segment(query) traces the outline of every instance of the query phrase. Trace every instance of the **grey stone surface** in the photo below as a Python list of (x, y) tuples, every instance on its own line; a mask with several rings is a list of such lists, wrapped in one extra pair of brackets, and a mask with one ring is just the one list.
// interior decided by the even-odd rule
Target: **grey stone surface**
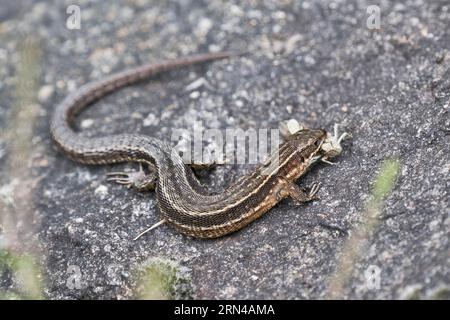
[[(34, 95), (36, 112), (32, 122), (31, 153), (26, 177), (35, 182), (26, 207), (34, 219), (16, 222), (18, 230), (24, 229), (19, 238), (37, 248), (44, 272), (46, 297), (54, 299), (127, 299), (133, 297), (133, 270), (149, 259), (159, 258), (174, 261), (189, 275), (193, 298), (298, 299), (327, 297), (329, 284), (346, 241), (362, 224), (361, 218), (370, 195), (370, 186), (383, 160), (392, 157), (400, 159), (401, 171), (393, 191), (386, 200), (377, 228), (367, 240), (369, 245), (353, 263), (354, 269), (340, 296), (344, 298), (420, 298), (447, 297), (450, 289), (449, 247), (450, 221), (449, 144), (450, 52), (450, 7), (447, 1), (408, 0), (400, 3), (381, 1), (381, 30), (369, 30), (366, 25), (368, 1), (168, 1), (79, 1), (82, 19), (81, 30), (68, 30), (65, 26), (66, 8), (72, 1), (31, 1), (27, 6), (17, 3), (4, 6), (1, 0), (0, 16), (0, 125), (5, 129), (11, 123), (17, 98), (14, 94), (21, 42), (28, 35), (41, 53), (37, 59), (40, 78)], [(112, 72), (144, 63), (196, 53), (224, 49), (251, 51), (251, 55), (170, 73), (145, 83), (124, 89), (100, 101), (81, 116), (78, 123), (89, 136), (125, 132), (140, 132), (167, 140), (175, 127), (191, 129), (195, 121), (201, 121), (206, 128), (277, 128), (280, 121), (291, 118), (299, 119), (311, 127), (332, 129), (334, 123), (340, 123), (353, 137), (344, 142), (344, 151), (334, 166), (319, 164), (298, 184), (305, 186), (321, 181), (320, 201), (299, 206), (286, 199), (262, 218), (241, 231), (223, 238), (205, 241), (188, 238), (163, 225), (138, 241), (131, 241), (136, 234), (159, 219), (154, 193), (137, 193), (105, 181), (106, 172), (123, 168), (136, 169), (134, 165), (88, 167), (69, 161), (53, 149), (48, 130), (48, 121), (54, 106), (76, 87)], [(250, 167), (229, 165), (203, 174), (205, 182), (217, 190), (249, 171)], [(1, 170), (2, 199), (22, 188), (13, 171)], [(11, 143), (3, 135), (0, 144), (0, 164), (4, 169), (11, 160)], [(81, 272), (81, 288), (70, 288), (68, 266), (78, 266)], [(380, 270), (380, 287), (367, 286), (367, 270), (373, 266)]]

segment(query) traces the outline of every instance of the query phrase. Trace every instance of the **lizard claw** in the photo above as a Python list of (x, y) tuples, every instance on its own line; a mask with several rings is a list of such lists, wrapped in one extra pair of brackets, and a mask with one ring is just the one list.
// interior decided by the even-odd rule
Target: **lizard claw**
[(153, 172), (146, 174), (143, 169), (141, 164), (139, 171), (131, 172), (113, 172), (107, 173), (107, 181), (111, 181), (121, 185), (124, 185), (129, 188), (134, 188), (141, 191), (154, 189), (155, 186), (156, 176)]
[(317, 195), (317, 193), (319, 190), (321, 186), (320, 182), (318, 183), (313, 184), (308, 195), (308, 197), (312, 200), (317, 200), (320, 198)]
[(135, 172), (112, 172), (107, 174), (108, 178), (107, 177), (107, 181), (111, 181), (116, 183), (119, 184), (124, 185), (128, 187), (130, 187), (135, 183), (133, 182), (137, 180), (135, 176)]

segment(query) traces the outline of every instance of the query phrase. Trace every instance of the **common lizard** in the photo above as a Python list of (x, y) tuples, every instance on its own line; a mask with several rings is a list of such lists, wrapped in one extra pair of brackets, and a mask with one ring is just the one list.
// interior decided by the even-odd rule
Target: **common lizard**
[[(81, 110), (94, 102), (118, 89), (170, 70), (234, 56), (234, 53), (224, 52), (220, 53), (210, 53), (154, 64), (148, 64), (129, 70), (117, 73), (100, 80), (86, 84), (67, 96), (55, 109), (50, 126), (51, 135), (57, 146), (68, 158), (84, 164), (106, 164), (131, 161), (147, 164), (152, 171), (146, 175), (142, 171), (131, 173), (113, 173), (110, 180), (140, 189), (155, 188), (159, 210), (164, 221), (186, 235), (201, 238), (215, 238), (237, 231), (261, 216), (286, 197), (291, 197), (300, 202), (304, 202), (316, 199), (317, 185), (307, 193), (294, 183), (311, 165), (319, 160), (327, 161), (340, 153), (342, 149), (340, 143), (346, 134), (338, 136), (336, 129), (334, 135), (322, 130), (303, 129), (290, 135), (267, 161), (221, 192), (212, 193), (200, 183), (189, 165), (185, 164), (167, 143), (147, 135), (135, 134), (122, 134), (90, 138), (79, 135), (72, 127), (72, 120)], [(275, 159), (278, 164), (267, 173), (263, 173)]]

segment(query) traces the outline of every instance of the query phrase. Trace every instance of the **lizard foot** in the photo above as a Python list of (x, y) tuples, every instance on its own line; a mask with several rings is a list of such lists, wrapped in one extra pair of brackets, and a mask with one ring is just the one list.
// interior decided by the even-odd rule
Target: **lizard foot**
[(142, 167), (141, 163), (139, 171), (129, 172), (111, 172), (107, 174), (107, 181), (112, 181), (119, 184), (127, 186), (129, 188), (134, 188), (140, 191), (147, 191), (155, 189), (156, 178), (156, 174), (153, 170), (150, 173), (146, 174)]
[(315, 200), (319, 200), (319, 196), (318, 198), (317, 193), (319, 191), (320, 187), (320, 183), (317, 183), (313, 184), (308, 193), (301, 189), (297, 184), (293, 183), (291, 183), (288, 187), (289, 196), (299, 203), (307, 202)]

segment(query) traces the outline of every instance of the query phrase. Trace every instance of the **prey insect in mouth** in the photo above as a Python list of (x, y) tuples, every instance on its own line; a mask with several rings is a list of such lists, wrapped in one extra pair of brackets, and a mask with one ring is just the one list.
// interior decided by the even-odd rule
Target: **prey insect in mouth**
[(68, 96), (56, 108), (50, 124), (51, 135), (59, 150), (70, 159), (85, 164), (104, 164), (124, 162), (137, 162), (148, 165), (150, 173), (146, 173), (142, 170), (132, 173), (117, 172), (110, 174), (109, 180), (141, 190), (155, 189), (158, 205), (162, 220), (139, 235), (135, 239), (159, 225), (165, 223), (182, 233), (196, 238), (214, 238), (223, 236), (239, 230), (261, 216), (285, 198), (290, 197), (299, 202), (306, 202), (317, 199), (318, 184), (314, 185), (309, 192), (305, 192), (295, 183), (308, 169), (311, 165), (319, 161), (330, 163), (330, 159), (341, 153), (341, 142), (346, 134), (338, 135), (336, 126), (333, 135), (321, 129), (315, 130), (298, 127), (293, 129), (292, 124), (285, 140), (267, 161), (220, 193), (212, 193), (198, 180), (190, 166), (184, 163), (168, 144), (160, 140), (149, 136), (137, 134), (122, 134), (90, 138), (79, 135), (72, 127), (72, 121), (75, 115), (98, 99), (124, 87), (169, 70), (236, 56), (236, 54), (224, 52), (198, 55), (156, 64), (145, 65), (134, 69), (118, 73), (98, 81), (86, 84)]

